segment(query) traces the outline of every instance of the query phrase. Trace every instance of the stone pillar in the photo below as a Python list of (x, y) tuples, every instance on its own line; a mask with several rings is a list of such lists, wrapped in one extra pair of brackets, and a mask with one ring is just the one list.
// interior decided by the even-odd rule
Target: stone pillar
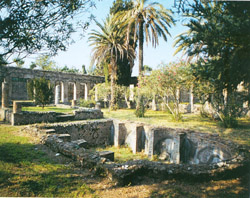
[(155, 94), (154, 96), (153, 94), (152, 105), (152, 109), (153, 111), (157, 111), (156, 98)]
[(61, 91), (62, 89), (61, 93), (61, 97), (62, 103), (67, 104), (69, 102), (68, 97), (68, 82), (62, 82), (61, 85)]
[(130, 94), (129, 99), (130, 101), (134, 101), (134, 86), (132, 83), (130, 86)]
[(60, 85), (55, 85), (55, 105), (59, 104), (59, 93)]
[(76, 100), (79, 100), (80, 98), (80, 87), (81, 87), (79, 82), (77, 82), (75, 83), (76, 89)]
[(64, 82), (61, 82), (61, 102), (64, 103), (65, 103), (64, 94)]
[(74, 83), (73, 86), (73, 100), (76, 100), (77, 96), (76, 87), (76, 83)]
[(9, 106), (9, 85), (6, 81), (5, 79), (3, 83), (2, 81), (2, 108), (8, 108)]
[(95, 100), (97, 103), (98, 99), (98, 89), (96, 85), (95, 90)]
[(13, 113), (20, 113), (22, 110), (22, 103), (17, 101), (13, 101)]
[(87, 100), (88, 100), (89, 86), (88, 84), (85, 84), (85, 90), (84, 99)]
[(193, 113), (194, 111), (194, 101), (193, 90), (193, 86), (192, 84), (190, 88), (189, 99), (190, 109), (190, 113)]

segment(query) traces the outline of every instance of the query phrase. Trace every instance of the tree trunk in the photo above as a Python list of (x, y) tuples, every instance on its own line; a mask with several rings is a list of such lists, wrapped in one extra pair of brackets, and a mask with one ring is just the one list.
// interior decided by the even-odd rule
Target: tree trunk
[(143, 67), (143, 39), (144, 41), (143, 34), (143, 22), (142, 20), (139, 24), (139, 75), (143, 74), (142, 73)]
[(115, 106), (115, 77), (116, 73), (115, 66), (116, 68), (115, 64), (115, 60), (112, 60), (112, 61), (111, 65), (112, 64), (111, 79), (111, 96), (110, 109), (113, 110)]

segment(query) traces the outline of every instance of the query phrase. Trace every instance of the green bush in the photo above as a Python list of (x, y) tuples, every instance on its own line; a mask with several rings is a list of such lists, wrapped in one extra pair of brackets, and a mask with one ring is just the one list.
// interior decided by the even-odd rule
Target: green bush
[(96, 102), (93, 100), (88, 100), (80, 99), (79, 102), (79, 106), (81, 107), (85, 107), (90, 108), (95, 106)]
[(137, 105), (135, 113), (136, 117), (145, 117), (145, 113), (146, 111), (143, 100), (143, 99), (142, 95), (139, 100), (139, 104)]

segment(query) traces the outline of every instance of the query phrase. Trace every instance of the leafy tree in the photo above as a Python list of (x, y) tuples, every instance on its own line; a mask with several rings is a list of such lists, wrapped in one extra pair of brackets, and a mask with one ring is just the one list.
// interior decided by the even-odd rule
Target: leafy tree
[(238, 105), (232, 104), (237, 101), (237, 87), (241, 82), (247, 87), (249, 87), (250, 75), (250, 58), (248, 54), (250, 47), (250, 37), (249, 33), (250, 25), (250, 6), (249, 2), (215, 2), (211, 3), (207, 2), (202, 3), (196, 0), (186, 11), (186, 15), (191, 17), (190, 22), (186, 25), (190, 28), (188, 32), (180, 36), (177, 45), (180, 49), (184, 49), (189, 56), (197, 55), (200, 59), (193, 66), (197, 79), (203, 81), (209, 82), (214, 89), (214, 98), (217, 98), (217, 109), (218, 113), (221, 114), (220, 118), (224, 121), (232, 118), (232, 123), (235, 123), (235, 119), (239, 114), (237, 113)]
[(53, 89), (50, 84), (50, 81), (45, 79), (46, 78), (41, 78), (39, 79), (34, 79), (30, 81), (29, 81), (27, 85), (29, 98), (35, 101), (36, 104), (41, 105), (43, 109), (45, 105), (50, 103), (52, 100), (53, 93)]
[(36, 63), (32, 62), (30, 65), (30, 69), (35, 69), (37, 67)]
[(52, 61), (50, 56), (48, 55), (41, 55), (36, 59), (35, 63), (38, 68), (39, 66), (39, 69), (46, 70), (56, 70), (56, 63), (53, 61)]
[[(119, 56), (117, 62), (117, 77), (116, 82), (118, 85), (122, 85), (129, 86), (132, 72), (132, 69), (134, 65), (134, 63), (129, 61), (127, 57), (123, 57), (123, 59), (122, 60)], [(122, 11), (126, 11), (133, 8), (133, 2), (132, 0), (128, 0), (124, 1), (125, 0), (115, 0), (113, 3), (112, 7), (110, 9), (110, 14), (112, 14), (114, 15)], [(135, 50), (136, 46), (136, 44), (133, 39), (133, 33), (131, 32), (129, 41), (129, 45)]]
[(62, 68), (58, 69), (58, 71), (72, 73), (80, 73), (79, 69), (77, 69), (74, 67), (70, 68), (66, 65)]
[(120, 12), (117, 15), (117, 20), (122, 20), (127, 26), (127, 40), (129, 40), (129, 36), (132, 29), (134, 36), (134, 41), (139, 40), (139, 74), (143, 73), (142, 72), (143, 66), (143, 44), (145, 39), (146, 43), (151, 42), (153, 47), (157, 46), (159, 42), (159, 38), (161, 35), (166, 42), (167, 40), (167, 35), (170, 35), (168, 28), (174, 25), (174, 21), (172, 17), (172, 12), (164, 7), (159, 3), (156, 2), (152, 3), (148, 3), (148, 0), (135, 0), (133, 8), (129, 10)]
[(134, 60), (135, 55), (133, 48), (127, 48), (125, 44), (125, 39), (124, 28), (120, 25), (118, 21), (115, 21), (112, 15), (107, 17), (107, 18), (103, 25), (102, 25), (96, 21), (97, 26), (99, 27), (101, 31), (93, 30), (90, 34), (89, 40), (91, 43), (90, 45), (94, 47), (93, 52), (92, 60), (98, 64), (100, 64), (104, 61), (108, 62), (108, 66), (111, 78), (111, 99), (110, 106), (112, 110), (115, 105), (115, 83), (117, 71), (117, 61), (118, 57), (124, 58), (126, 55), (131, 62)]
[(87, 74), (86, 68), (85, 65), (82, 65), (82, 72), (83, 74)]
[[(14, 53), (21, 54), (33, 54), (39, 51), (46, 51), (51, 53), (51, 55), (56, 54), (58, 50), (66, 50), (71, 35), (74, 31), (77, 20), (81, 18), (80, 16), (84, 14), (89, 7), (94, 5), (92, 0), (20, 0), (0, 0), (0, 56), (5, 57)], [(81, 21), (81, 26), (85, 28), (89, 23), (87, 21), (84, 25)]]
[[(184, 88), (188, 88), (192, 83), (194, 79), (193, 78), (191, 73), (191, 69), (190, 65), (183, 61), (173, 62), (168, 64), (164, 64), (160, 65), (160, 69), (152, 71), (150, 75), (146, 76), (139, 76), (138, 88), (140, 92), (144, 99), (143, 102), (145, 108), (151, 99), (151, 101), (156, 100), (157, 95), (161, 99), (165, 104), (173, 116), (173, 118), (177, 121), (181, 120), (181, 115), (179, 111), (180, 95), (180, 90)], [(173, 101), (173, 105), (169, 105), (169, 100)]]
[(12, 61), (16, 63), (17, 67), (22, 68), (25, 62), (21, 59), (20, 58), (16, 58)]

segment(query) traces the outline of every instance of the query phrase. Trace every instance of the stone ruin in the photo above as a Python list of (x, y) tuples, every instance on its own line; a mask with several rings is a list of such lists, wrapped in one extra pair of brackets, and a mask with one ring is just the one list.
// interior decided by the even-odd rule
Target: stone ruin
[[(246, 150), (230, 141), (219, 138), (218, 135), (201, 133), (182, 129), (173, 129), (164, 127), (160, 127), (134, 122), (104, 119), (92, 121), (83, 121), (81, 120), (93, 118), (93, 119), (104, 118), (100, 110), (76, 110), (73, 115), (60, 115), (53, 112), (40, 113), (24, 112), (20, 111), (22, 104), (15, 100), (27, 100), (27, 90), (26, 86), (29, 79), (44, 77), (50, 80), (54, 87), (54, 104), (58, 106), (59, 102), (68, 105), (70, 100), (75, 101), (80, 98), (89, 99), (88, 91), (97, 83), (105, 82), (103, 77), (102, 77), (46, 71), (14, 68), (16, 67), (0, 67), (1, 94), (2, 108), (0, 112), (0, 116), (14, 125), (17, 124), (29, 124), (42, 122), (44, 124), (36, 124), (25, 127), (24, 130), (33, 135), (39, 136), (42, 142), (48, 146), (53, 150), (71, 158), (77, 161), (81, 166), (100, 167), (114, 180), (119, 184), (127, 184), (134, 181), (138, 178), (146, 175), (152, 177), (167, 179), (173, 177), (200, 180), (221, 178), (228, 177), (245, 173), (249, 163), (247, 159), (247, 154)], [(151, 160), (156, 155), (160, 161), (140, 160), (134, 160), (123, 163), (114, 163), (114, 153), (108, 151), (104, 152), (92, 152), (89, 148), (95, 146), (106, 146), (114, 145), (116, 146), (125, 145), (129, 146), (134, 153), (143, 151)], [(13, 104), (13, 111), (8, 108), (12, 100)], [(184, 106), (183, 111), (189, 111), (188, 106)], [(192, 106), (191, 111), (198, 107)], [(98, 94), (96, 94), (96, 100), (98, 100)], [(190, 95), (191, 101), (194, 99)]]
[[(51, 148), (53, 151), (58, 152), (75, 160), (82, 166), (87, 167), (99, 166), (115, 181), (120, 185), (127, 184), (134, 181), (138, 178), (145, 175), (162, 179), (175, 178), (184, 178), (198, 180), (205, 180), (235, 176), (245, 172), (248, 168), (247, 153), (244, 148), (228, 140), (221, 139), (218, 135), (214, 134), (199, 133), (195, 131), (154, 126), (141, 123), (108, 119), (102, 119), (91, 121), (81, 121), (62, 123), (57, 123), (27, 126), (24, 130), (33, 135), (39, 136), (42, 142)], [(134, 160), (123, 163), (114, 163), (115, 153), (107, 151), (99, 153), (93, 152), (88, 148), (100, 146), (103, 147), (113, 145), (117, 146), (126, 145), (131, 148), (134, 153), (143, 151), (147, 155), (149, 160)], [(156, 156), (158, 156), (159, 161), (149, 161)]]

